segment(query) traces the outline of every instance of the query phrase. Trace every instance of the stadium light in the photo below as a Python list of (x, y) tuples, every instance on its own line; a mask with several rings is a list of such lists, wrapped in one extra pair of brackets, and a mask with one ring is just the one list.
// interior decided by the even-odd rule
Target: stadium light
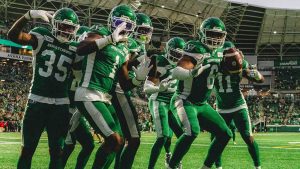
[(274, 34), (277, 34), (277, 31), (273, 31)]
[(162, 5), (161, 8), (164, 8), (166, 6)]

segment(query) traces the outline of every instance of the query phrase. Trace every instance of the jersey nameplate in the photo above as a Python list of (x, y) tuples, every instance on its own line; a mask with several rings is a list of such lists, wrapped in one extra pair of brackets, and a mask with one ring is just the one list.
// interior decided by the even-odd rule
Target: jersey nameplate
[(69, 46), (69, 50), (76, 52), (77, 48), (78, 47), (73, 46)]

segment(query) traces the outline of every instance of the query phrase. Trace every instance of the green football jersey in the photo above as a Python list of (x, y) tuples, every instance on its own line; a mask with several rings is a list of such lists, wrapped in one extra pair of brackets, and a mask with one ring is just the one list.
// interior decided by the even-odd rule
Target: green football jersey
[[(36, 37), (38, 41), (38, 46), (33, 52), (33, 76), (32, 85), (30, 89), (30, 93), (29, 98), (36, 101), (46, 102), (49, 103), (56, 102), (55, 99), (64, 99), (68, 97), (68, 91), (69, 83), (68, 76), (71, 70), (73, 63), (77, 62), (78, 60), (76, 56), (76, 50), (78, 43), (74, 42), (64, 43), (59, 42), (51, 33), (47, 28), (37, 27), (30, 31), (30, 34)], [(49, 98), (56, 98), (53, 100), (49, 102)], [(48, 97), (48, 101), (42, 100)], [(67, 100), (62, 102), (68, 102)]]
[[(212, 51), (207, 47), (199, 41), (189, 41), (191, 42), (196, 45), (201, 47), (201, 53), (198, 53), (204, 56), (204, 60), (202, 64), (203, 65), (205, 65), (210, 64), (211, 66), (205, 70), (198, 76), (197, 77), (184, 80), (180, 80), (178, 84), (176, 93), (181, 99), (185, 99), (195, 104), (202, 104), (206, 103), (210, 96), (214, 85), (214, 81), (219, 69), (220, 65), (220, 61), (222, 60), (223, 54), (223, 48), (219, 48)], [(190, 45), (191, 43), (187, 42), (186, 45)]]
[[(220, 71), (217, 76), (215, 84), (216, 98), (217, 107), (220, 112), (222, 112), (222, 110), (225, 110), (237, 108), (245, 106), (246, 103), (240, 88), (240, 83), (242, 79), (241, 75), (239, 74), (228, 74), (220, 73), (223, 71)], [(243, 70), (247, 69), (249, 64), (246, 60), (243, 60), (242, 68)]]
[[(90, 54), (83, 60), (82, 70), (83, 74), (80, 84), (80, 86), (106, 93), (110, 92), (114, 86), (114, 81), (116, 74), (124, 63), (128, 60), (129, 52), (126, 43), (118, 43), (115, 45), (110, 44), (100, 50)], [(102, 30), (97, 32), (99, 35), (105, 36), (111, 34), (106, 27), (103, 27)]]
[[(159, 73), (159, 77), (160, 81), (161, 81), (167, 78), (170, 79), (172, 78), (172, 72), (175, 67), (175, 65), (172, 65), (166, 57), (162, 55), (157, 55), (156, 58), (157, 72)], [(170, 102), (172, 97), (175, 92), (178, 80), (171, 80), (171, 84), (168, 90), (167, 91), (154, 93), (150, 96), (150, 100), (151, 99), (163, 102), (168, 103)]]

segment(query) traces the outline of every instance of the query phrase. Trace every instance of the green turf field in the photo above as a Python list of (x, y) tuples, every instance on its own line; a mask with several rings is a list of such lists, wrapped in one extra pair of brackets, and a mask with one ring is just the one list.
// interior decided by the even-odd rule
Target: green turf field
[[(300, 169), (300, 164), (299, 160), (300, 156), (300, 133), (265, 133), (261, 134), (255, 134), (256, 139), (259, 144), (262, 163), (262, 169)], [(251, 160), (246, 147), (238, 133), (237, 134), (237, 145), (232, 145), (232, 140), (225, 150), (223, 157), (223, 169), (253, 169)], [(16, 164), (20, 148), (20, 133), (0, 133), (0, 169), (12, 169), (16, 168)], [(201, 166), (208, 148), (209, 142), (209, 134), (205, 133), (201, 133), (198, 137), (185, 157), (183, 161), (183, 169), (197, 169)], [(150, 149), (156, 136), (152, 133), (142, 133), (142, 142), (134, 163), (134, 169), (146, 169), (147, 164), (148, 162)], [(43, 135), (34, 157), (33, 160), (32, 169), (46, 169), (49, 160), (46, 135)], [(68, 169), (74, 168), (76, 155), (78, 154), (79, 146), (77, 146), (75, 151), (71, 156), (67, 166)], [(157, 169), (164, 169), (164, 149), (157, 164)], [(90, 168), (94, 155), (92, 155), (87, 168)], [(177, 140), (174, 138), (173, 143)]]

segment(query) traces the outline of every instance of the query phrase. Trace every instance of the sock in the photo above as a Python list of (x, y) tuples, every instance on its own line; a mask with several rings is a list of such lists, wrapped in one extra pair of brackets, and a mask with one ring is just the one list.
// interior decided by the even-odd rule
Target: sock
[(162, 138), (157, 138), (155, 143), (154, 143), (152, 148), (151, 151), (148, 167), (148, 169), (153, 169), (155, 165), (160, 154), (161, 150), (165, 143), (167, 139), (167, 137), (160, 137)]
[(259, 154), (259, 148), (257, 143), (254, 139), (253, 144), (248, 144), (248, 152), (250, 153), (252, 160), (253, 158), (254, 166), (260, 166), (261, 164)]
[(172, 157), (169, 164), (170, 167), (173, 168), (178, 165), (180, 161), (181, 161), (183, 157), (188, 151), (189, 150), (192, 143), (195, 140), (196, 136), (188, 136), (184, 134), (181, 136), (180, 136), (176, 143)]
[(62, 162), (63, 168), (65, 168), (65, 166), (69, 157), (70, 156), (74, 149), (75, 148), (73, 144), (68, 144), (70, 145), (65, 144), (63, 149)]
[(114, 169), (120, 169), (120, 160), (122, 152), (125, 147), (125, 142), (123, 145), (122, 143), (120, 150), (116, 153), (115, 162)]
[(92, 169), (105, 169), (106, 166), (108, 169), (115, 156), (115, 153), (113, 152), (106, 152), (103, 147), (103, 143), (98, 149), (96, 153), (95, 159), (93, 164)]
[(122, 169), (132, 168), (132, 165), (136, 154), (139, 147), (140, 142), (139, 140), (134, 143), (129, 142), (127, 146), (125, 146), (122, 152), (120, 164)]
[(86, 165), (93, 150), (94, 146), (95, 145), (81, 145), (83, 146), (77, 158), (77, 161), (75, 169), (81, 169), (85, 168)]
[(223, 151), (227, 144), (230, 139), (231, 138), (227, 135), (219, 135), (221, 136), (216, 136), (214, 140), (212, 141), (208, 151), (208, 153), (204, 162), (204, 165), (208, 167), (212, 167), (213, 163), (215, 162), (217, 158), (220, 158)]
[(170, 153), (171, 141), (171, 137), (167, 137), (167, 139), (164, 145), (164, 146), (166, 153)]

